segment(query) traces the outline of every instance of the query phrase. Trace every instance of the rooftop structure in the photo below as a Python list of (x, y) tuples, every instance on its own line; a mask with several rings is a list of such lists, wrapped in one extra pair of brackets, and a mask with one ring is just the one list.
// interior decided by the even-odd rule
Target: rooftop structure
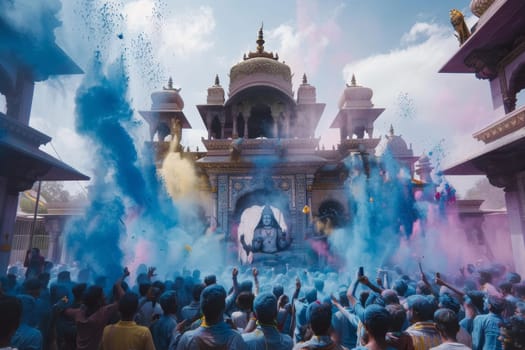
[(453, 175), (486, 175), (492, 185), (505, 189), (506, 200), (515, 266), (520, 274), (525, 274), (525, 222), (523, 214), (525, 210), (525, 143), (525, 105), (517, 100), (517, 95), (525, 86), (525, 2), (518, 0), (497, 0), (491, 1), (473, 0), (471, 6), (473, 13), (480, 18), (471, 33), (440, 71), (444, 73), (472, 73), (479, 79), (487, 79), (491, 88), (493, 108), (501, 117), (472, 135), (485, 144), (480, 152), (447, 168), (444, 174)]

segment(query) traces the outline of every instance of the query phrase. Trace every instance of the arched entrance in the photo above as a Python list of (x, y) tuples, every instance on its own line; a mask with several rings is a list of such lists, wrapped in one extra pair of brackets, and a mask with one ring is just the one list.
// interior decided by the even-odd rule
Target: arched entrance
[(235, 239), (238, 247), (238, 258), (243, 263), (247, 263), (251, 262), (247, 253), (242, 248), (240, 241), (242, 235), (247, 243), (251, 243), (255, 229), (262, 217), (265, 207), (270, 208), (276, 223), (282, 231), (288, 234), (293, 235), (291, 224), (288, 199), (280, 193), (264, 189), (260, 189), (246, 194), (240, 197), (236, 203), (233, 215), (233, 225), (237, 227)]

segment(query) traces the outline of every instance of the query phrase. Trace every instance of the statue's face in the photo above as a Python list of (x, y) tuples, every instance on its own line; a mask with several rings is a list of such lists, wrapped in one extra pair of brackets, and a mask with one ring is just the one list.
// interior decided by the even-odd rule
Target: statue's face
[(266, 214), (264, 215), (263, 216), (262, 221), (264, 226), (270, 226), (272, 222), (271, 217), (270, 215)]

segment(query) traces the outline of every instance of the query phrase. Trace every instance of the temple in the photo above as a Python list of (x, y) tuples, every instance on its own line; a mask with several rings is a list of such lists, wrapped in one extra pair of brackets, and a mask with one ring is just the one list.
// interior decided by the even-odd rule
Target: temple
[[(254, 226), (247, 229), (242, 217), (245, 210), (253, 206), (263, 207), (269, 204), (279, 218), (281, 229), (286, 228), (293, 238), (291, 249), (299, 252), (311, 226), (312, 215), (318, 215), (320, 208), (332, 207), (343, 217), (348, 217), (349, 211), (344, 184), (350, 175), (344, 160), (351, 156), (358, 156), (365, 164), (375, 157), (381, 138), (374, 134), (374, 123), (385, 109), (374, 107), (372, 89), (359, 85), (355, 76), (344, 86), (331, 127), (340, 129), (340, 140), (338, 146), (331, 149), (324, 149), (314, 134), (325, 107), (317, 98), (315, 89), (305, 73), (295, 95), (292, 85), (292, 72), (290, 67), (279, 59), (278, 54), (266, 51), (262, 28), (258, 31), (256, 51), (246, 53), (241, 61), (230, 68), (228, 92), (222, 85), (217, 75), (208, 90), (206, 103), (196, 106), (207, 129), (207, 137), (202, 140), (207, 150), (190, 150), (178, 145), (182, 157), (193, 162), (200, 178), (200, 192), (201, 204), (207, 216), (214, 219), (221, 231), (231, 235), (231, 240), (239, 242), (239, 236), (253, 230)], [(167, 87), (151, 95), (152, 105), (150, 110), (139, 111), (150, 126), (150, 141), (156, 152), (159, 166), (168, 151), (170, 139), (180, 142), (172, 125), (186, 128), (191, 127), (183, 111), (184, 103), (179, 89), (174, 89), (171, 77)], [(418, 158), (404, 140), (391, 129), (384, 141), (392, 156), (405, 166), (411, 177), (418, 176), (414, 180), (421, 188), (429, 181), (432, 168), (426, 157), (415, 166)]]
[(493, 186), (504, 188), (514, 262), (517, 272), (523, 275), (525, 271), (525, 161), (525, 110), (524, 101), (519, 101), (519, 93), (525, 86), (525, 2), (518, 0), (498, 0), (488, 1), (474, 0), (471, 4), (471, 10), (479, 19), (466, 38), (460, 41), (460, 47), (440, 70), (441, 73), (466, 73), (473, 74), (479, 79), (487, 80), (491, 89), (493, 108), (500, 117), (472, 135), (485, 144), (478, 153), (447, 168), (444, 174), (453, 175), (485, 175)]

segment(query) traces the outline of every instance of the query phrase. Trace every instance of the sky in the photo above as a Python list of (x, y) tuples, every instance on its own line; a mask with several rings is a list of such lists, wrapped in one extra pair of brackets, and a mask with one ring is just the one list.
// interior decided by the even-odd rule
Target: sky
[[(421, 1), (417, 0), (353, 0), (251, 1), (241, 0), (203, 1), (134, 0), (128, 1), (66, 0), (57, 14), (62, 24), (55, 29), (56, 41), (81, 68), (86, 69), (96, 49), (102, 47), (113, 56), (125, 55), (129, 73), (130, 95), (137, 127), (134, 131), (135, 143), (139, 148), (148, 137), (148, 127), (137, 112), (151, 108), (150, 94), (166, 85), (169, 76), (180, 90), (185, 103), (184, 112), (194, 130), (184, 131), (182, 143), (194, 150), (206, 132), (196, 106), (206, 102), (207, 88), (213, 84), (216, 73), (227, 93), (229, 83), (228, 76), (231, 66), (242, 60), (243, 54), (255, 50), (258, 29), (263, 22), (266, 50), (274, 52), (291, 67), (295, 92), (303, 74), (307, 75), (309, 83), (317, 88), (317, 101), (327, 105), (315, 133), (328, 148), (339, 133), (329, 127), (337, 113), (337, 103), (352, 75), (356, 76), (357, 84), (374, 89), (372, 101), (376, 107), (387, 108), (375, 123), (374, 136), (385, 138), (391, 125), (413, 148), (415, 155), (430, 154), (435, 166), (439, 168), (458, 162), (482, 148), (482, 143), (475, 140), (471, 135), (497, 118), (492, 108), (488, 81), (476, 80), (473, 74), (442, 74), (437, 72), (457, 50), (459, 45), (449, 21), (449, 9), (456, 8), (465, 13), (469, 26), (477, 21), (468, 8), (470, 0)], [(52, 137), (52, 142), (42, 148), (52, 155), (57, 156), (87, 175), (93, 175), (92, 158), (89, 142), (76, 133), (74, 124), (75, 94), (83, 76), (59, 76), (36, 84), (30, 125)], [(470, 177), (452, 177), (448, 179), (461, 195), (477, 180)], [(109, 11), (116, 21), (97, 23), (97, 15)], [(104, 31), (106, 40), (93, 43), (93, 31)]]

